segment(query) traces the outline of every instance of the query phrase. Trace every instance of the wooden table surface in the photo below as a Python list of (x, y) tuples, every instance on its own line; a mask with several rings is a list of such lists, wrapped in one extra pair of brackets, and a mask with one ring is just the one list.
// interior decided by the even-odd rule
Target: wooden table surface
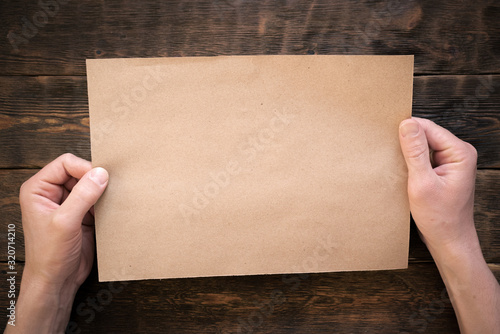
[[(500, 33), (500, 1), (466, 0), (376, 1), (280, 0), (131, 1), (1, 0), (0, 5), (0, 235), (0, 264), (2, 272), (0, 287), (0, 319), (6, 319), (8, 302), (7, 265), (7, 225), (16, 225), (17, 286), (18, 290), (24, 261), (24, 245), (18, 201), (18, 186), (40, 168), (66, 151), (90, 160), (89, 125), (85, 69), (85, 58), (293, 54), (415, 54), (415, 68), (413, 114), (431, 119), (474, 145), (479, 153), (476, 199), (476, 224), (485, 257), (496, 276), (500, 277)], [(278, 275), (140, 281), (110, 284), (97, 282), (96, 267), (77, 295), (68, 333), (306, 333), (329, 332), (352, 333), (457, 333), (458, 325), (438, 272), (412, 224), (408, 270), (282, 276)]]

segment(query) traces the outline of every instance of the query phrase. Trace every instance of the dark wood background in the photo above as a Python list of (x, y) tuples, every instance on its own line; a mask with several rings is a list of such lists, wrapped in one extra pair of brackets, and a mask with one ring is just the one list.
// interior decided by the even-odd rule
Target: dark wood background
[[(474, 145), (479, 152), (476, 205), (476, 223), (485, 257), (496, 276), (500, 278), (500, 80), (500, 2), (477, 0), (372, 1), (285, 0), (141, 1), (69, 1), (1, 0), (0, 8), (0, 265), (3, 275), (0, 285), (0, 318), (6, 319), (7, 295), (7, 225), (12, 222), (17, 228), (17, 281), (20, 281), (24, 258), (24, 248), (18, 199), (18, 186), (40, 168), (66, 151), (90, 160), (89, 126), (85, 70), (85, 58), (283, 54), (415, 54), (415, 68), (413, 114), (431, 119)], [(352, 333), (458, 333), (457, 322), (436, 268), (412, 223), (409, 270), (283, 276), (279, 275), (141, 281), (126, 283), (98, 283), (96, 268), (77, 294), (68, 333), (306, 333), (329, 332)]]

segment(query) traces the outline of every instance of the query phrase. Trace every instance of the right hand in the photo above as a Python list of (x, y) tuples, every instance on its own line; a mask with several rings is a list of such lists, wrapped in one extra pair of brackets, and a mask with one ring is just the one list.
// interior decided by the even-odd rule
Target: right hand
[(423, 240), (433, 255), (442, 251), (449, 250), (455, 251), (473, 248), (477, 250), (479, 245), (474, 224), (473, 213), (475, 180), (477, 153), (473, 146), (455, 137), (452, 133), (429, 120), (414, 117), (400, 123), (400, 143), (408, 169), (408, 192), (411, 212), (421, 234)]

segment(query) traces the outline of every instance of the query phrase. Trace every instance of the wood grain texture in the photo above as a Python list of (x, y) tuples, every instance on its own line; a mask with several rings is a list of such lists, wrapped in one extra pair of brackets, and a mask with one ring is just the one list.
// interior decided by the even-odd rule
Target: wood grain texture
[[(95, 267), (77, 294), (73, 307), (68, 333), (281, 333), (365, 333), (367, 328), (374, 333), (458, 333), (457, 322), (443, 285), (435, 266), (430, 264), (411, 264), (407, 270), (298, 275), (281, 275), (155, 280), (107, 283), (98, 283)], [(24, 265), (17, 264), (16, 291), (19, 291), (19, 284)], [(500, 280), (500, 265), (489, 265), (495, 276)], [(2, 296), (1, 318), (6, 318), (5, 300)], [(7, 286), (3, 283), (0, 287), (0, 296), (7, 295)], [(4, 276), (7, 271), (6, 263), (0, 263), (0, 271)]]
[(26, 77), (0, 77), (0, 148), (0, 167), (6, 168), (33, 167), (42, 167), (55, 158), (66, 151), (71, 152), (86, 159), (90, 160), (90, 149), (88, 107), (85, 77)]
[[(500, 220), (500, 208), (498, 204), (500, 201), (500, 194), (497, 189), (500, 189), (500, 170), (479, 170), (477, 175), (476, 188), (475, 210), (476, 226), (486, 260), (492, 263), (500, 263), (500, 226), (498, 223)], [(20, 185), (37, 171), (33, 169), (18, 169), (16, 170), (0, 170), (0, 211), (2, 214), (0, 217), (0, 240), (6, 240), (8, 224), (13, 223), (17, 226), (16, 240), (17, 246), (17, 256), (18, 260), (24, 261), (24, 240), (21, 227), (21, 217), (18, 199), (18, 192)], [(409, 261), (412, 262), (433, 261), (425, 246), (419, 238), (417, 229), (413, 221), (411, 227)], [(0, 262), (7, 260), (6, 253), (6, 243), (0, 241)]]
[[(62, 5), (44, 7), (38, 1), (22, 0), (5, 0), (0, 3), (0, 35), (4, 41), (0, 44), (0, 75), (85, 75), (84, 58), (233, 55), (252, 54), (414, 54), (416, 74), (465, 74), (498, 73), (500, 66), (500, 24), (498, 19), (500, 4), (496, 1), (456, 1), (452, 0), (438, 1), (431, 0), (409, 1), (390, 0), (378, 1), (283, 0), (277, 1), (210, 0), (198, 1), (144, 1), (122, 0), (110, 2), (98, 1), (59, 1)], [(43, 3), (54, 3), (54, 0), (44, 0)]]
[(475, 146), (478, 151), (478, 168), (500, 168), (500, 76), (496, 75), (470, 76), (443, 76), (433, 76), (415, 77), (414, 85), (413, 115), (430, 119), (449, 130), (457, 136)]
[[(90, 160), (90, 145), (86, 77), (55, 77), (49, 76), (37, 77), (12, 77), (0, 76), (0, 163), (0, 168), (23, 168), (42, 167), (61, 154), (69, 152)], [(475, 145), (479, 153), (478, 164), (479, 168), (500, 168), (500, 75), (471, 76), (423, 76), (414, 78), (413, 115), (428, 118), (449, 129), (463, 139)]]
[[(66, 151), (90, 160), (89, 124), (84, 58), (294, 54), (415, 54), (414, 115), (431, 119), (476, 146), (479, 154), (475, 215), (478, 232), (485, 256), (496, 277), (500, 278), (500, 110), (500, 2), (493, 0), (411, 0), (360, 0), (356, 1), (304, 0), (254, 0), (91, 1), (43, 0), (1, 0), (0, 5), (0, 166), (0, 257), (0, 272), (6, 277), (6, 233), (9, 222), (16, 224), (17, 286), (18, 291), (25, 256), (18, 197), (18, 187), (38, 169)], [(437, 271), (413, 224), (410, 242), (410, 265), (408, 270), (317, 274), (302, 277), (277, 275), (140, 281), (124, 284), (97, 283), (96, 267), (77, 294), (68, 333), (308, 333), (329, 332), (352, 333), (458, 333), (457, 323)], [(0, 286), (0, 316), (5, 320), (8, 287), (5, 280)]]
[[(73, 308), (69, 333), (276, 333), (364, 333), (368, 328), (375, 333), (458, 333), (458, 325), (435, 265), (430, 264), (413, 264), (406, 270), (338, 273), (305, 275), (277, 275), (136, 281), (130, 282), (98, 283), (95, 268), (78, 293)], [(6, 284), (0, 286), (0, 296), (7, 295)], [(17, 283), (20, 279), (23, 265), (18, 264)], [(6, 318), (6, 308), (0, 307), (0, 316)], [(6, 272), (6, 266), (3, 262), (0, 266), (2, 274)], [(493, 266), (495, 275), (500, 278), (500, 271)]]
[[(131, 282), (98, 283), (95, 265), (89, 277), (77, 293), (67, 333), (311, 333), (366, 333), (367, 329), (372, 333), (459, 333), (455, 316), (436, 267), (431, 263), (423, 264), (411, 264), (407, 270), (361, 272), (302, 275), (278, 275), (137, 281)], [(8, 285), (0, 284), (1, 304), (0, 317), (6, 318), (7, 293)], [(18, 292), (24, 265), (20, 262), (16, 267), (16, 291)], [(489, 265), (495, 276), (500, 280), (500, 265)], [(0, 263), (0, 273), (5, 276), (8, 270), (6, 263)]]

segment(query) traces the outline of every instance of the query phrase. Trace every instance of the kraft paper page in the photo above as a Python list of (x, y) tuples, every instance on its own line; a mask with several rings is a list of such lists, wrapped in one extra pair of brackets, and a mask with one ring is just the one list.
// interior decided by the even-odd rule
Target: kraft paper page
[(111, 175), (107, 189), (95, 208), (99, 281), (215, 276), (394, 269), (407, 268), (409, 239), (409, 207), (406, 188), (407, 172), (398, 139), (398, 124), (412, 114), (413, 56), (237, 56), (87, 60), (92, 158), (93, 165), (105, 167)]

